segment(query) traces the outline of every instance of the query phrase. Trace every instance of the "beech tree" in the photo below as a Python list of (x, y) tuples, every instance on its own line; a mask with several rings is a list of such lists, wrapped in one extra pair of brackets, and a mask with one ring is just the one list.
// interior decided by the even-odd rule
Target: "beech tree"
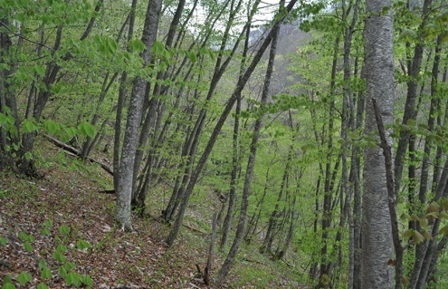
[[(119, 164), (119, 168), (115, 175), (117, 181), (116, 218), (124, 230), (132, 230), (131, 213), (131, 203), (134, 173), (134, 165), (139, 133), (147, 82), (143, 77), (138, 76), (134, 79), (129, 106), (123, 145)], [(144, 65), (143, 69), (147, 68), (151, 61), (151, 48), (156, 40), (157, 36), (160, 13), (162, 0), (149, 1), (142, 38), (142, 41), (145, 45), (145, 49), (141, 55)]]
[[(391, 219), (387, 187), (385, 159), (382, 148), (378, 145), (366, 147), (365, 151), (363, 207), (362, 228), (362, 262), (361, 271), (362, 279), (361, 288), (378, 289), (393, 288), (393, 268), (387, 263), (394, 258)], [(377, 134), (377, 123), (374, 110), (373, 101), (377, 100), (380, 113), (385, 124), (393, 123), (394, 91), (393, 22), (391, 1), (367, 0), (366, 5), (366, 12), (367, 16), (364, 33), (365, 41), (365, 63), (367, 88), (366, 93), (367, 102), (365, 134), (369, 136)], [(390, 146), (391, 140), (390, 136), (391, 130), (387, 130), (387, 140)]]

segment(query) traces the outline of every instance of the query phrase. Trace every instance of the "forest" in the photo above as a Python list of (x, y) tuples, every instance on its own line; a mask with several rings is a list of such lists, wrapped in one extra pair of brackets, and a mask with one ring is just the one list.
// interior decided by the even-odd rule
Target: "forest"
[(0, 283), (2, 289), (21, 288), (343, 288), (353, 289), (448, 288), (448, 3), (444, 0), (110, 0), (0, 0)]

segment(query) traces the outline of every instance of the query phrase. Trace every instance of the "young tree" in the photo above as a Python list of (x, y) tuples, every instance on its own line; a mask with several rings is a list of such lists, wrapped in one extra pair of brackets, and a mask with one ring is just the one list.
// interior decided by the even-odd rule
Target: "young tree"
[[(237, 228), (232, 246), (218, 274), (218, 283), (222, 283), (228, 274), (233, 263), (244, 235), (246, 224), (247, 212), (251, 187), (252, 177), (256, 160), (258, 142), (262, 125), (263, 115), (260, 115), (255, 122), (250, 148), (250, 152), (245, 175), (240, 212)], [(280, 28), (280, 23), (276, 23), (272, 29), (273, 33), (269, 56), (268, 64), (265, 76), (261, 99), (261, 107), (265, 106), (267, 103), (271, 79), (273, 71), (278, 39), (278, 36)], [(279, 6), (280, 12), (284, 5), (284, 0), (281, 0)]]

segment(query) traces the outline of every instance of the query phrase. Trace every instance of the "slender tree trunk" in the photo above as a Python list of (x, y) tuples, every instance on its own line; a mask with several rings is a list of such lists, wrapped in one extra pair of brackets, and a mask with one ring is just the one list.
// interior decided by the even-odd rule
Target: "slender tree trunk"
[[(20, 122), (18, 117), (15, 97), (12, 95), (9, 89), (10, 85), (9, 78), (13, 72), (14, 65), (12, 59), (10, 59), (10, 49), (12, 45), (12, 42), (7, 30), (10, 22), (6, 19), (0, 19), (1, 23), (0, 28), (0, 61), (3, 63), (8, 63), (10, 67), (9, 69), (3, 67), (0, 71), (0, 113), (7, 114), (9, 108), (16, 122), (16, 127)], [(13, 167), (12, 155), (8, 152), (7, 147), (12, 143), (18, 142), (18, 139), (14, 138), (12, 134), (7, 130), (5, 126), (0, 125), (0, 172), (7, 167)], [(0, 12), (3, 12), (1, 8), (0, 7)]]
[[(417, 83), (423, 55), (424, 42), (419, 41), (416, 44), (414, 51), (414, 56), (412, 60), (409, 64), (409, 80), (407, 83), (407, 94), (404, 114), (402, 122), (403, 127), (400, 131), (400, 134), (396, 152), (394, 168), (395, 184), (395, 191), (398, 192), (400, 188), (402, 173), (404, 165), (404, 158), (407, 150), (410, 134), (410, 130), (406, 128), (410, 120), (414, 120), (416, 115), (415, 103), (417, 98)], [(422, 13), (422, 17), (424, 20), (419, 28), (419, 32), (422, 33), (422, 29), (426, 23), (427, 19), (426, 15), (433, 0), (425, 0), (423, 6)]]
[(335, 115), (335, 98), (334, 93), (336, 78), (338, 54), (339, 48), (340, 38), (338, 35), (335, 41), (334, 46), (329, 95), (331, 99), (329, 106), (328, 125), (327, 156), (325, 167), (324, 189), (323, 206), (323, 213), (321, 221), (322, 234), (321, 239), (322, 244), (320, 253), (321, 257), (320, 272), (318, 288), (324, 288), (328, 286), (327, 281), (330, 276), (330, 262), (328, 256), (328, 233), (331, 223), (332, 210), (331, 206), (333, 198), (332, 167), (332, 162), (334, 150), (333, 143), (334, 113)]
[[(221, 284), (228, 274), (236, 256), (245, 232), (247, 214), (247, 210), (249, 202), (249, 197), (251, 189), (251, 182), (257, 154), (257, 145), (262, 125), (262, 116), (255, 121), (249, 157), (244, 182), (239, 220), (233, 243), (229, 252), (218, 274), (217, 283)], [(267, 104), (270, 83), (274, 66), (274, 62), (276, 53), (279, 30), (280, 30), (280, 24), (276, 23), (272, 29), (273, 33), (268, 63), (264, 83), (261, 100), (261, 107)], [(280, 0), (280, 9), (282, 9), (284, 5), (284, 0)]]
[(294, 146), (292, 144), (289, 149), (288, 155), (285, 168), (283, 172), (282, 180), (279, 191), (276, 203), (273, 211), (272, 212), (268, 222), (268, 226), (264, 240), (260, 250), (261, 253), (271, 253), (272, 249), (273, 240), (275, 236), (274, 230), (276, 229), (280, 212), (279, 208), (280, 204), (283, 199), (283, 194), (288, 190), (287, 185), (287, 180), (288, 180), (291, 168), (292, 155), (294, 150)]
[[(182, 223), (184, 214), (187, 206), (189, 198), (195, 186), (201, 172), (213, 148), (217, 138), (224, 124), (236, 101), (238, 96), (244, 88), (247, 82), (261, 58), (264, 52), (272, 40), (272, 31), (267, 34), (265, 39), (256, 53), (251, 63), (245, 72), (243, 76), (238, 82), (235, 89), (225, 107), (215, 126), (208, 142), (200, 159), (193, 172), (185, 192), (182, 197), (181, 206), (176, 217), (175, 223), (166, 241), (168, 245), (172, 245), (178, 234)], [(289, 13), (296, 3), (296, 0), (292, 0), (288, 5), (285, 11)], [(285, 18), (281, 18), (277, 20), (280, 22)], [(246, 25), (244, 30), (249, 28)]]
[[(353, 184), (353, 210), (351, 235), (352, 243), (350, 247), (351, 254), (350, 259), (350, 269), (353, 282), (351, 287), (349, 281), (349, 288), (357, 289), (361, 288), (361, 233), (362, 208), (361, 187), (360, 173), (361, 169), (361, 151), (359, 145), (354, 145), (352, 152), (351, 161), (352, 166), (351, 169), (351, 181)], [(365, 109), (364, 92), (359, 92), (357, 98), (356, 121), (355, 130), (360, 132), (363, 125), (364, 111)], [(361, 77), (364, 78), (364, 68), (362, 68)]]
[[(124, 230), (132, 230), (131, 215), (131, 202), (135, 155), (136, 154), (138, 138), (144, 98), (146, 89), (146, 80), (137, 76), (134, 80), (128, 112), (126, 128), (124, 135), (123, 147), (121, 153), (118, 178), (117, 183), (118, 190), (116, 192), (116, 218)], [(162, 1), (156, 0), (149, 3), (142, 37), (142, 41), (145, 45), (145, 50), (141, 55), (145, 65), (149, 65), (151, 61), (150, 49), (156, 40)]]
[(238, 180), (238, 173), (240, 169), (240, 161), (239, 138), (239, 127), (241, 107), (241, 96), (237, 99), (235, 115), (234, 120), (233, 141), (232, 162), (232, 167), (230, 185), (230, 189), (228, 195), (228, 209), (224, 221), (222, 231), (222, 235), (220, 245), (220, 250), (223, 250), (227, 242), (230, 231), (231, 223), (236, 201), (236, 192)]
[[(431, 272), (431, 263), (435, 262), (433, 258), (437, 259), (436, 241), (432, 240), (426, 240), (423, 242), (416, 245), (414, 266), (411, 277), (411, 288), (416, 289), (425, 288), (427, 279)], [(439, 35), (437, 41), (432, 69), (431, 88), (431, 99), (430, 112), (428, 116), (428, 130), (433, 131), (435, 124), (435, 115), (440, 114), (440, 99), (437, 92), (438, 88), (439, 68), (441, 47), (441, 39)], [(418, 197), (421, 204), (426, 204), (427, 195), (427, 182), (429, 171), (429, 159), (432, 146), (432, 140), (426, 137), (424, 150), (425, 154), (422, 161), (421, 179)], [(438, 200), (445, 192), (445, 175), (447, 162), (441, 176), (435, 191), (436, 195), (434, 200)], [(432, 230), (433, 232), (432, 236), (435, 236), (438, 226), (438, 221), (434, 222), (431, 222), (433, 226)]]

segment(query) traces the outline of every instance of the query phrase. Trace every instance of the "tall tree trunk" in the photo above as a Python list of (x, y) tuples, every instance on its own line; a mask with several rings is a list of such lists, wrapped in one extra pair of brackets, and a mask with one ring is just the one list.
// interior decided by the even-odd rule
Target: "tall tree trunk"
[(236, 201), (236, 193), (238, 181), (238, 173), (240, 169), (239, 127), (241, 107), (241, 96), (239, 96), (237, 100), (234, 121), (233, 139), (232, 162), (232, 167), (229, 193), (228, 194), (228, 209), (224, 221), (222, 231), (222, 235), (220, 243), (220, 250), (223, 250), (227, 242), (230, 231), (231, 223)]
[[(128, 112), (126, 127), (120, 160), (119, 173), (115, 176), (119, 179), (116, 181), (118, 190), (116, 192), (116, 218), (124, 230), (132, 230), (131, 213), (131, 203), (135, 155), (136, 155), (137, 145), (143, 105), (146, 89), (146, 80), (137, 76), (134, 80)], [(145, 45), (145, 50), (141, 55), (145, 65), (149, 65), (151, 61), (150, 49), (156, 40), (162, 0), (149, 1), (142, 38), (142, 41)]]
[[(167, 76), (165, 71), (158, 74), (156, 84), (154, 85), (153, 96), (150, 102), (149, 108), (144, 119), (139, 140), (139, 148), (137, 151), (134, 164), (134, 175), (132, 188), (133, 192), (133, 197), (132, 202), (134, 205), (136, 210), (143, 213), (145, 208), (146, 190), (137, 190), (137, 179), (143, 177), (139, 175), (142, 159), (143, 161), (144, 149), (150, 134), (150, 126), (153, 122), (156, 123), (155, 118), (156, 114), (159, 120), (163, 113), (156, 113), (156, 108), (159, 103), (154, 96), (160, 96), (162, 90), (164, 90), (158, 82), (164, 81)], [(178, 29), (178, 27), (185, 5), (185, 0), (180, 0), (175, 13), (170, 25), (165, 44), (166, 48), (168, 49), (172, 47), (174, 38)], [(149, 93), (149, 86), (146, 91)]]
[[(11, 93), (9, 88), (10, 86), (10, 79), (9, 79), (13, 72), (13, 67), (15, 66), (10, 58), (10, 49), (13, 44), (9, 35), (8, 27), (9, 23), (8, 19), (0, 19), (1, 24), (0, 27), (0, 62), (9, 64), (9, 68), (3, 67), (5, 68), (0, 69), (0, 112), (6, 116), (9, 109), (11, 112), (12, 116), (16, 121), (15, 125), (19, 126), (19, 121), (17, 113), (16, 101), (15, 97)], [(0, 172), (7, 167), (12, 167), (13, 165), (12, 155), (8, 151), (8, 146), (13, 143), (18, 143), (18, 139), (13, 137), (9, 130), (2, 124), (0, 127)], [(3, 12), (1, 7), (0, 12)]]
[(325, 167), (324, 187), (323, 208), (323, 212), (321, 222), (322, 233), (321, 238), (322, 245), (320, 250), (321, 258), (319, 282), (318, 287), (323, 288), (327, 287), (330, 273), (330, 262), (328, 256), (328, 231), (331, 224), (332, 208), (331, 206), (333, 198), (332, 167), (332, 161), (334, 152), (333, 141), (334, 120), (335, 110), (335, 97), (334, 92), (336, 80), (338, 54), (339, 50), (340, 36), (336, 37), (334, 45), (330, 84), (330, 90), (329, 95), (330, 99), (328, 117), (328, 126), (327, 155)]
[[(350, 276), (352, 276), (349, 280), (349, 289), (361, 289), (361, 276), (360, 272), (361, 268), (361, 227), (362, 213), (361, 182), (360, 178), (361, 164), (361, 157), (362, 153), (358, 145), (354, 145), (351, 157), (351, 171), (350, 178), (353, 185), (353, 212), (351, 226), (350, 239), (352, 239), (350, 246), (350, 259), (349, 263)], [(365, 106), (365, 96), (363, 91), (358, 93), (357, 102), (355, 131), (360, 131), (363, 126), (363, 122)], [(361, 70), (361, 77), (364, 78), (365, 71), (363, 67)], [(350, 280), (353, 280), (351, 285)]]
[[(436, 257), (437, 252), (436, 248), (437, 244), (434, 240), (426, 240), (423, 242), (416, 245), (414, 266), (411, 277), (411, 289), (417, 289), (424, 288), (426, 285), (427, 278), (430, 273), (430, 265)], [(438, 88), (439, 69), (441, 46), (441, 37), (439, 36), (437, 40), (432, 70), (431, 87), (431, 100), (430, 111), (428, 117), (428, 130), (433, 132), (435, 124), (435, 116), (440, 114), (440, 97), (437, 92)], [(419, 193), (418, 197), (421, 204), (427, 204), (427, 182), (429, 171), (429, 160), (431, 149), (433, 145), (431, 138), (426, 138), (425, 143), (423, 160), (422, 161), (421, 179)], [(435, 191), (436, 195), (434, 199), (436, 201), (444, 194), (446, 186), (443, 171)], [(437, 221), (433, 223), (433, 232), (437, 232), (436, 228), (438, 223)]]
[[(395, 191), (398, 192), (400, 188), (402, 173), (404, 165), (404, 159), (408, 145), (410, 133), (410, 130), (406, 127), (410, 121), (415, 119), (416, 113), (415, 108), (415, 104), (417, 97), (417, 92), (418, 78), (423, 56), (424, 41), (420, 41), (416, 43), (414, 51), (414, 56), (412, 60), (409, 60), (409, 66), (407, 88), (407, 94), (404, 113), (402, 123), (403, 127), (400, 131), (400, 134), (396, 152), (394, 168), (395, 182)], [(423, 5), (422, 14), (422, 18), (423, 20), (419, 28), (419, 33), (423, 33), (422, 29), (425, 25), (428, 19), (427, 14), (432, 1), (433, 0), (425, 0)]]
[[(382, 149), (378, 146), (365, 148), (363, 209), (362, 232), (362, 266), (361, 270), (362, 282), (362, 288), (375, 289), (384, 289), (393, 288), (393, 268), (388, 265), (389, 260), (393, 259), (393, 246), (387, 186), (385, 160)], [(376, 99), (383, 119), (386, 124), (393, 123), (394, 83), (393, 42), (393, 28), (392, 5), (390, 0), (366, 0), (366, 12), (368, 16), (366, 20), (364, 33), (365, 41), (365, 61), (367, 89), (367, 102), (365, 136), (369, 136), (376, 133), (377, 127), (372, 99)], [(390, 144), (390, 130), (387, 137)]]

